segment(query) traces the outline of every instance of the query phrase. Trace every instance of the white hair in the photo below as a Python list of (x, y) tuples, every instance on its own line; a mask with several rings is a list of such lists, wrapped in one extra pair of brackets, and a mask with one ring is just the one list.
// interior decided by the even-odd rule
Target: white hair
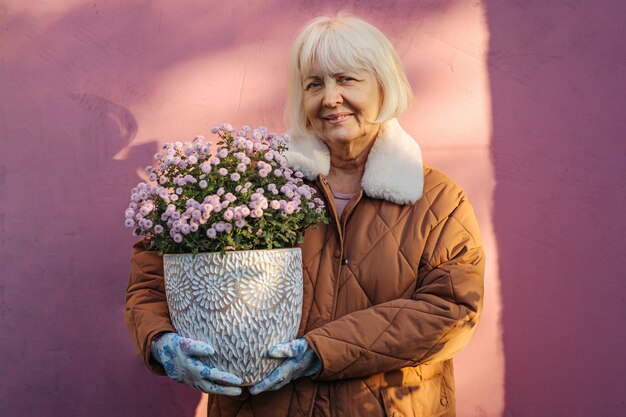
[(288, 97), (285, 112), (286, 120), (291, 135), (296, 136), (307, 137), (313, 134), (303, 109), (303, 83), (313, 66), (317, 66), (325, 74), (333, 74), (358, 69), (368, 70), (375, 77), (382, 92), (382, 106), (374, 123), (381, 123), (398, 116), (408, 108), (412, 95), (411, 89), (396, 51), (382, 32), (370, 24), (356, 17), (339, 14), (337, 17), (318, 17), (309, 22), (302, 30), (293, 44), (288, 67)]

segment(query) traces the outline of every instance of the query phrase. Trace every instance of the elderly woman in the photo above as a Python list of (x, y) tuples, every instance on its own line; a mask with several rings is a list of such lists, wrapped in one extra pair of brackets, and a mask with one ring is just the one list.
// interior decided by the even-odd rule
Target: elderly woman
[(442, 173), (423, 164), (420, 147), (400, 126), (396, 118), (407, 108), (411, 94), (402, 66), (391, 44), (381, 32), (364, 21), (350, 17), (313, 19), (302, 31), (294, 44), (289, 67), (290, 87), (287, 111), (292, 139), (287, 156), (292, 167), (303, 172), (327, 202), (331, 223), (307, 230), (302, 247), (304, 274), (303, 318), (297, 339), (270, 349), (268, 355), (285, 359), (269, 377), (247, 390), (237, 386), (240, 382), (235, 376), (207, 367), (201, 359), (213, 352), (210, 346), (178, 336), (170, 323), (163, 288), (161, 259), (138, 243), (135, 248), (131, 278), (127, 299), (127, 323), (150, 369), (209, 392), (209, 416), (355, 416), (455, 416), (455, 394), (452, 357), (468, 343), (474, 331), (482, 305), (484, 257), (475, 216), (463, 191)]

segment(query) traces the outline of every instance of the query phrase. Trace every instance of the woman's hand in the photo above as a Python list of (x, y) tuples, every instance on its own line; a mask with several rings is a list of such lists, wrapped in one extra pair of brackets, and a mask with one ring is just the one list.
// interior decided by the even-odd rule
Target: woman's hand
[(204, 342), (183, 337), (175, 333), (164, 333), (155, 337), (152, 342), (150, 350), (153, 357), (163, 365), (168, 376), (174, 380), (188, 385), (207, 393), (235, 396), (242, 394), (242, 388), (232, 385), (242, 385), (241, 379), (235, 375), (215, 369), (203, 360), (214, 353), (213, 347)]
[(256, 395), (265, 391), (277, 390), (281, 388), (291, 381), (301, 377), (315, 375), (321, 368), (321, 364), (320, 360), (316, 354), (310, 347), (304, 337), (274, 346), (268, 350), (267, 356), (273, 358), (287, 358), (267, 377), (255, 385), (249, 388), (251, 394)]

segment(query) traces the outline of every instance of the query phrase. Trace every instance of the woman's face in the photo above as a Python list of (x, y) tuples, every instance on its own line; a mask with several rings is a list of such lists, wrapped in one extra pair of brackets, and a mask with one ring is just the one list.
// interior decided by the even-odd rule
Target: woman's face
[(381, 105), (382, 95), (378, 84), (373, 74), (366, 70), (352, 70), (334, 74), (324, 74), (318, 69), (314, 67), (304, 80), (303, 109), (313, 130), (331, 149), (348, 145), (365, 145), (375, 138), (380, 125), (371, 123), (378, 115)]

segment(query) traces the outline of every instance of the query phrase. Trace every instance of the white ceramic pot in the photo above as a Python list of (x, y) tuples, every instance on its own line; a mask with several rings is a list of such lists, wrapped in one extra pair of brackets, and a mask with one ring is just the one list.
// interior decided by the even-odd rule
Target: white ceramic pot
[(232, 373), (243, 379), (245, 385), (252, 385), (264, 378), (279, 364), (281, 360), (265, 358), (265, 354), (272, 345), (295, 339), (300, 323), (303, 291), (301, 250), (297, 248), (227, 252), (223, 255), (219, 253), (164, 255), (165, 289), (172, 322), (178, 333), (184, 336), (208, 342), (215, 348), (215, 354), (210, 357), (209, 362), (218, 369)]

